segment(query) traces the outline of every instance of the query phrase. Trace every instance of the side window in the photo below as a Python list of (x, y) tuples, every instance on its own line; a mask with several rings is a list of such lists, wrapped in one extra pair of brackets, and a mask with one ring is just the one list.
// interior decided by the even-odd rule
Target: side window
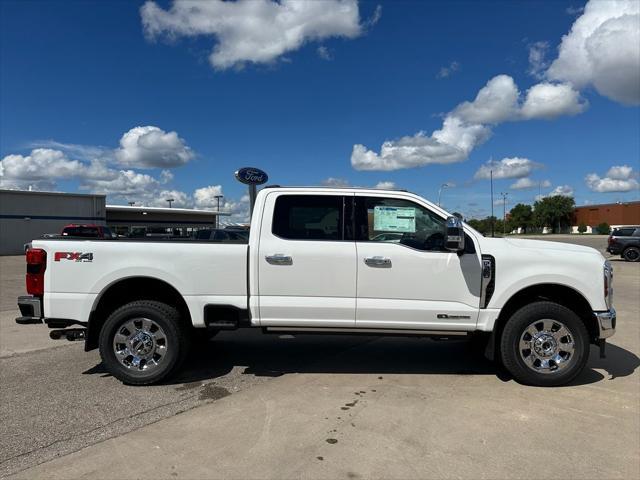
[(283, 195), (276, 198), (272, 229), (273, 234), (285, 239), (300, 240), (317, 240), (334, 241), (343, 239), (343, 196), (317, 195)]
[(618, 228), (620, 229), (616, 229), (613, 233), (614, 236), (632, 236), (634, 229), (632, 228)]
[(431, 251), (444, 251), (444, 239), (446, 228), (446, 221), (422, 206), (407, 200), (391, 198), (375, 197), (356, 197), (356, 240), (361, 241), (396, 243), (420, 250)]

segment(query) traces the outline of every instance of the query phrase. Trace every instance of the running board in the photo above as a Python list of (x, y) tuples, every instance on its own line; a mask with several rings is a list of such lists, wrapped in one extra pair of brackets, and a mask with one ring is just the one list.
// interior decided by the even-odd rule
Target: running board
[(386, 329), (364, 328), (348, 328), (316, 327), (263, 327), (264, 333), (327, 333), (331, 334), (335, 333), (352, 334), (366, 334), (389, 335), (402, 335), (406, 336), (410, 335), (447, 337), (456, 336), (466, 336), (472, 332), (462, 331), (450, 331), (430, 330), (408, 329)]

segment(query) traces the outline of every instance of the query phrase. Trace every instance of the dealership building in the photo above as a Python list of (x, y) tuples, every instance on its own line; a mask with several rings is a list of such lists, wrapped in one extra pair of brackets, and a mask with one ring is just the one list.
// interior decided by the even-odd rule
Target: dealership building
[(587, 228), (587, 232), (592, 233), (599, 224), (606, 223), (613, 228), (628, 225), (640, 225), (640, 201), (630, 201), (605, 204), (590, 205), (580, 206), (575, 208), (572, 222), (574, 234), (578, 232), (578, 227), (583, 223)]
[(226, 213), (194, 209), (107, 205), (105, 195), (9, 190), (0, 190), (0, 255), (11, 255), (24, 253), (24, 244), (45, 234), (59, 234), (67, 224), (90, 224), (108, 226), (118, 235), (140, 236), (169, 235), (188, 236), (192, 231), (204, 228), (214, 228), (218, 223), (219, 217), (230, 215)]

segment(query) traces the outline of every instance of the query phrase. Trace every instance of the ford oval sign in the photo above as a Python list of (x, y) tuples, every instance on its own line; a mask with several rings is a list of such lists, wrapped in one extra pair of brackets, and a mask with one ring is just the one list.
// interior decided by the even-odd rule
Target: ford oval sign
[(257, 168), (248, 167), (244, 167), (235, 172), (236, 179), (242, 183), (250, 185), (260, 185), (266, 183), (268, 180), (268, 175), (263, 171)]

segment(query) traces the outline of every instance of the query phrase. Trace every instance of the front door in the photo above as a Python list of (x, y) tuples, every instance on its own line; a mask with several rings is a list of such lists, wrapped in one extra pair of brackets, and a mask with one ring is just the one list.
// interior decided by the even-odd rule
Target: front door
[(357, 291), (356, 326), (364, 328), (390, 328), (444, 330), (466, 330), (475, 327), (479, 311), (481, 280), (480, 255), (471, 243), (469, 252), (462, 255), (444, 250), (445, 219), (424, 205), (391, 194), (369, 195), (355, 197), (357, 268)]
[(351, 233), (351, 221), (347, 227), (349, 234), (345, 236), (345, 201), (354, 197), (327, 193), (309, 194), (280, 194), (275, 190), (266, 197), (264, 212), (273, 212), (272, 217), (263, 219), (258, 250), (258, 294), (260, 322), (262, 326), (355, 327), (356, 261), (356, 248)]

